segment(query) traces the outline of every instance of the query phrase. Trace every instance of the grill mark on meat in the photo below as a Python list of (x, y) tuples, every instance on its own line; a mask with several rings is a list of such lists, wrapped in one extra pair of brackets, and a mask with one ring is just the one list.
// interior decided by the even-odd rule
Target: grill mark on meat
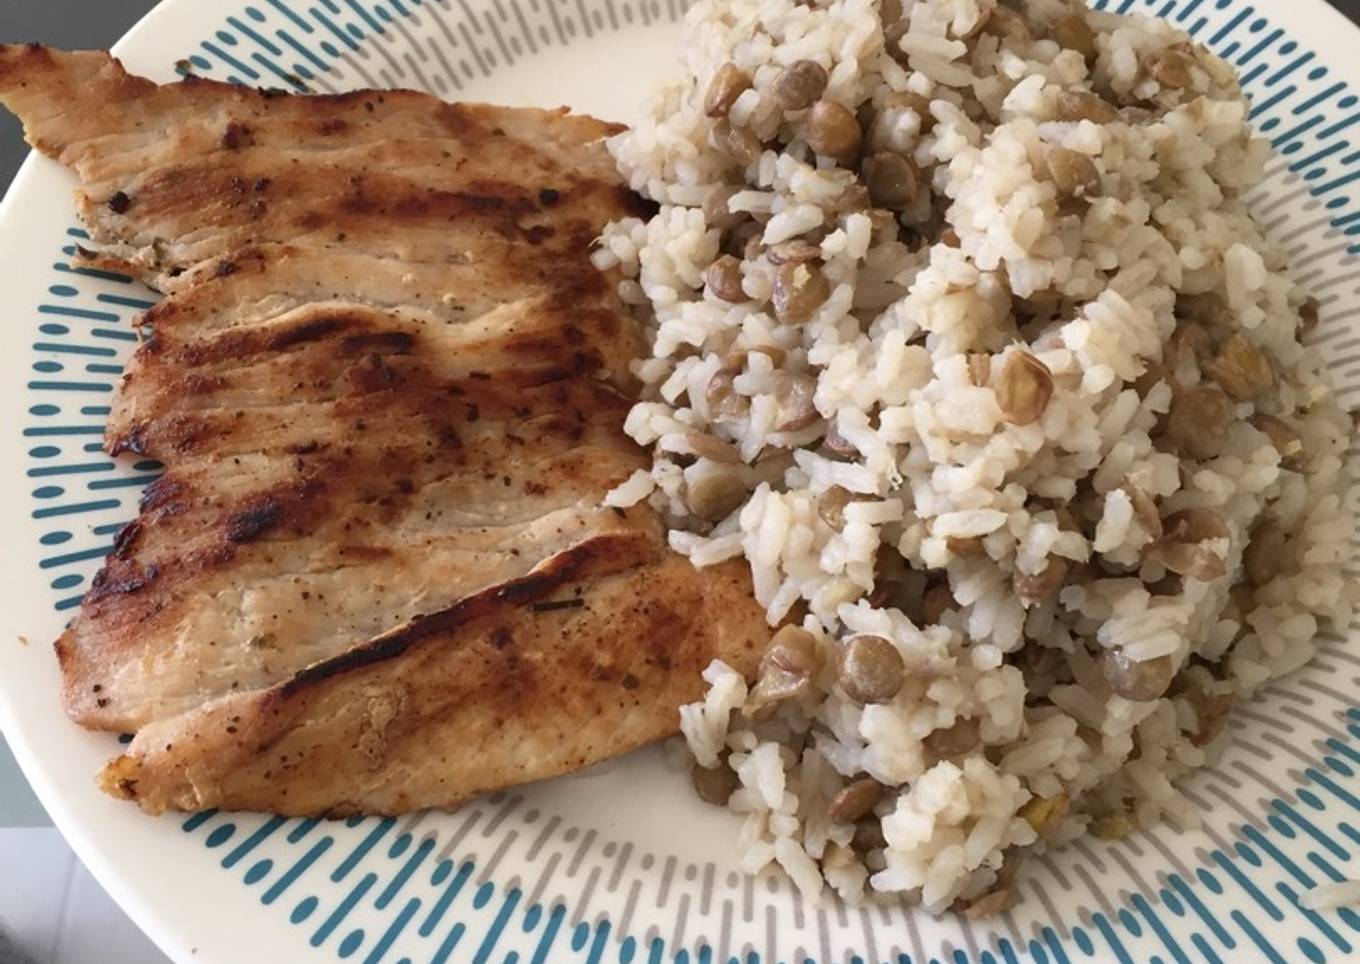
[(221, 143), (222, 148), (226, 150), (237, 150), (254, 145), (253, 131), (250, 126), (244, 123), (236, 121), (230, 121), (222, 134)]
[(281, 699), (287, 699), (327, 679), (399, 657), (412, 647), (437, 636), (450, 634), (458, 627), (493, 611), (499, 604), (526, 605), (587, 574), (605, 574), (642, 563), (657, 553), (654, 540), (633, 533), (595, 537), (557, 554), (526, 576), (463, 598), (453, 605), (438, 612), (417, 617), (402, 627), (355, 647), (332, 659), (298, 672), (269, 695)]
[(336, 316), (308, 319), (299, 324), (278, 329), (230, 331), (205, 344), (196, 343), (179, 348), (167, 363), (197, 366), (226, 359), (243, 359), (253, 355), (277, 353), (291, 347), (321, 340), (352, 325), (351, 319)]
[(160, 574), (159, 568), (154, 565), (144, 568), (128, 565), (126, 574), (121, 575), (115, 574), (113, 566), (106, 566), (97, 572), (83, 601), (84, 605), (91, 605), (109, 597), (136, 593), (154, 583)]
[(375, 352), (380, 351), (390, 354), (411, 354), (416, 347), (416, 337), (409, 332), (387, 331), (378, 331), (349, 335), (342, 339), (340, 350), (342, 354), (350, 356), (365, 352)]
[(284, 515), (284, 506), (278, 502), (267, 498), (258, 504), (235, 513), (228, 518), (224, 537), (230, 542), (240, 544), (254, 541), (267, 532), (279, 525)]
[[(404, 385), (402, 392), (338, 398), (315, 410), (301, 411), (292, 405), (212, 407), (154, 418), (110, 435), (110, 448), (134, 450), (155, 457), (192, 454), (203, 444), (209, 452), (236, 455), (281, 449), (289, 454), (312, 454), (314, 450), (294, 451), (291, 445), (319, 446), (318, 433), (333, 432), (333, 420), (361, 416), (375, 423), (385, 422), (417, 446), (423, 438), (437, 439), (440, 445), (453, 442), (476, 422), (487, 422), (480, 430), (489, 441), (500, 431), (508, 442), (517, 439), (516, 433), (528, 433), (536, 446), (558, 439), (577, 441), (584, 437), (586, 424), (621, 424), (630, 402), (606, 385), (575, 381), (559, 381), (528, 388), (468, 377), (459, 381)], [(272, 446), (254, 447), (248, 444), (265, 427), (271, 428)], [(527, 421), (519, 410), (526, 400), (532, 400), (536, 412)], [(226, 445), (238, 426), (244, 433), (241, 445)]]

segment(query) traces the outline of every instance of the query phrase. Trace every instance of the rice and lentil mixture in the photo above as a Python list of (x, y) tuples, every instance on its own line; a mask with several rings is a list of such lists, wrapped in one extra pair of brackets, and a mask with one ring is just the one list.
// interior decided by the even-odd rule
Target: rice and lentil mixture
[(1086, 833), (1115, 838), (1162, 818), (1196, 823), (1174, 781), (1221, 752), (1229, 707), (1310, 659), (1319, 627), (1346, 625), (1353, 595), (1340, 569), (1352, 530), (1342, 457), (1351, 428), (1300, 338), (1318, 317), (1248, 213), (1241, 194), (1259, 179), (1267, 146), (1253, 137), (1231, 68), (1160, 20), (1091, 12), (1058, 0), (700, 0), (687, 17), (681, 72), (657, 95), (648, 120), (610, 143), (628, 182), (661, 205), (654, 218), (612, 223), (598, 245), (597, 266), (622, 271), (621, 292), (647, 328), (653, 353), (636, 367), (645, 389), (626, 426), (655, 461), (609, 495), (616, 506), (647, 500), (667, 516), (671, 545), (701, 566), (744, 554), (776, 634), (753, 684), (719, 662), (706, 670), (707, 697), (681, 712), (699, 794), (746, 816), (739, 838), (749, 872), (777, 863), (805, 893), (899, 900), (987, 915), (1009, 904), (1020, 857)]

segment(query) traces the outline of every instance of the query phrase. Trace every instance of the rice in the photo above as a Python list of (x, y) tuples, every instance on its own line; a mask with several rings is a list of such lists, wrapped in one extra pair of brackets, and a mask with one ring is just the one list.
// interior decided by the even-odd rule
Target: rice
[(1108, 838), (1167, 817), (1188, 826), (1196, 817), (1175, 782), (1218, 755), (1230, 706), (1310, 659), (1318, 630), (1348, 623), (1354, 589), (1340, 570), (1353, 529), (1343, 455), (1351, 426), (1299, 336), (1318, 308), (1291, 280), (1240, 198), (1260, 177), (1267, 146), (1252, 135), (1232, 69), (1162, 21), (1075, 10), (1060, 0), (1026, 0), (1021, 11), (986, 0), (701, 0), (688, 12), (680, 73), (657, 94), (649, 119), (609, 144), (628, 183), (660, 204), (656, 216), (610, 224), (594, 261), (617, 272), (652, 346), (635, 370), (645, 389), (625, 428), (655, 459), (609, 495), (609, 505), (650, 504), (667, 519), (672, 547), (703, 567), (741, 554), (776, 635), (756, 681), (718, 663), (706, 670), (707, 696), (682, 710), (682, 731), (697, 766), (730, 780), (745, 870), (779, 866), (803, 892), (995, 913), (1009, 903), (1021, 854), (1093, 832)]
[(1312, 910), (1324, 910), (1337, 908), (1349, 904), (1360, 902), (1360, 881), (1348, 880), (1318, 886), (1305, 892), (1300, 898), (1300, 902), (1303, 906)]

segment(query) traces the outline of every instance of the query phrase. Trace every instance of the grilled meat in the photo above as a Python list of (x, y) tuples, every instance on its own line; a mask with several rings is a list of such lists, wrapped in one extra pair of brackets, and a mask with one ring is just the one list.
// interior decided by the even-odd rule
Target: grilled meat
[(759, 618), (735, 625), (729, 614), (750, 609), (740, 562), (700, 571), (662, 548), (659, 536), (636, 531), (593, 538), (551, 558), (529, 575), (467, 597), (448, 609), (416, 620), (265, 690), (228, 696), (197, 711), (153, 723), (101, 775), (102, 786), (149, 809), (261, 809), (300, 814), (394, 813), (425, 807), (446, 807), (479, 792), (565, 773), (673, 733), (678, 705), (701, 696), (700, 672), (716, 652), (742, 665), (757, 657), (768, 632)]
[[(659, 520), (644, 506), (624, 512), (603, 507), (602, 495), (648, 461), (622, 432), (640, 336), (587, 255), (605, 222), (635, 212), (640, 202), (619, 184), (601, 140), (618, 128), (564, 112), (443, 103), (423, 93), (367, 91), (328, 97), (277, 95), (192, 78), (164, 87), (129, 75), (109, 55), (0, 46), (0, 100), (22, 117), (29, 140), (79, 175), (78, 204), (98, 249), (91, 261), (135, 274), (167, 295), (137, 321), (145, 336), (120, 385), (106, 432), (107, 449), (155, 458), (167, 465), (91, 586), (78, 617), (57, 644), (68, 712), (86, 727), (142, 731), (125, 756), (110, 767), (104, 786), (154, 809), (211, 805), (300, 813), (383, 810), (453, 803), (483, 789), (569, 770), (674, 731), (677, 704), (696, 695), (697, 668), (718, 657), (747, 670), (767, 630), (739, 566), (700, 573), (665, 550)], [(555, 610), (517, 602), (567, 585), (590, 602)], [(510, 691), (545, 693), (546, 706), (504, 700)]]

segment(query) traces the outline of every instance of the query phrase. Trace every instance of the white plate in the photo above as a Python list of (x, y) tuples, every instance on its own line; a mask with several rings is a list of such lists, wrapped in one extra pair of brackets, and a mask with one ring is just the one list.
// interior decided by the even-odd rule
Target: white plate
[[(59, 711), (57, 670), (50, 646), (154, 467), (107, 460), (96, 447), (117, 368), (133, 347), (126, 322), (150, 294), (134, 285), (69, 269), (75, 224), (70, 178), (51, 161), (29, 160), (0, 208), (0, 285), (7, 311), (0, 337), (0, 464), (4, 464), (0, 601), (8, 618), (0, 690), (0, 725), (51, 815), (102, 883), (173, 959), (216, 964), (261, 960), (445, 961), (797, 961), (980, 962), (1338, 960), (1360, 946), (1360, 914), (1302, 912), (1296, 895), (1321, 881), (1360, 876), (1360, 712), (1354, 704), (1360, 659), (1349, 640), (1327, 638), (1318, 661), (1233, 716), (1233, 746), (1220, 766), (1189, 781), (1187, 792), (1204, 810), (1204, 830), (1184, 834), (1166, 826), (1113, 845), (1088, 840), (1030, 865), (1020, 908), (992, 924), (938, 921), (901, 910), (806, 906), (781, 879), (746, 880), (735, 873), (733, 822), (696, 802), (653, 750), (581, 775), (479, 801), (451, 814), (323, 823), (215, 813), (154, 819), (97, 793), (91, 775), (117, 749), (114, 739), (76, 729)], [(448, 97), (573, 107), (614, 119), (630, 120), (650, 85), (676, 62), (678, 4), (671, 0), (233, 0), (219, 3), (167, 0), (117, 47), (132, 70), (167, 80), (186, 56), (202, 75), (331, 91), (364, 85), (425, 87)], [(1276, 5), (1264, 16), (1241, 0), (1123, 0), (1119, 7), (1169, 16), (1240, 68), (1259, 124), (1282, 152), (1252, 201), (1325, 307), (1319, 333), (1347, 401), (1360, 391), (1360, 140), (1360, 33), (1320, 0)]]

